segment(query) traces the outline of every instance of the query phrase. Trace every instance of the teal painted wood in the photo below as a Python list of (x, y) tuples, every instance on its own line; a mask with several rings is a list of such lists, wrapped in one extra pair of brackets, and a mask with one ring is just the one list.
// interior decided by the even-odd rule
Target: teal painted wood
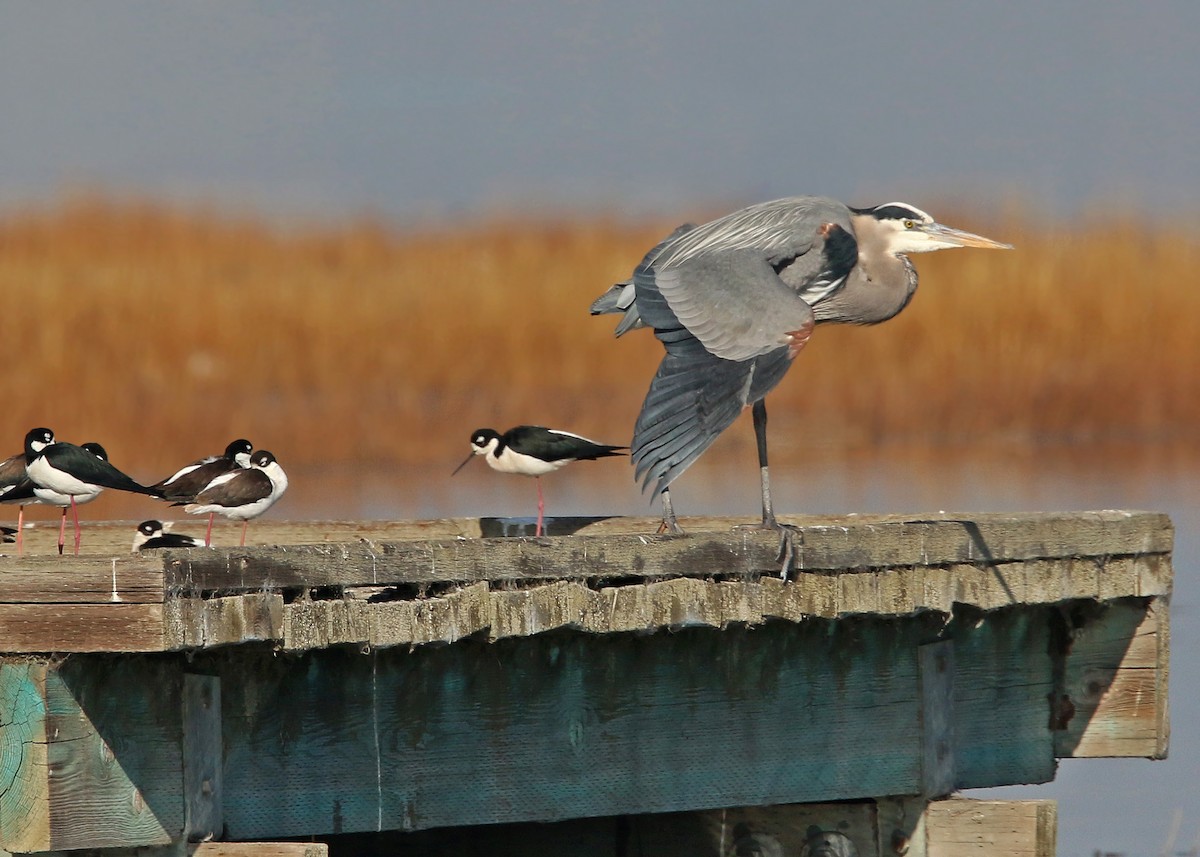
[(756, 629), (688, 630), (672, 634), (591, 636), (565, 632), (491, 644), (475, 641), (409, 652), (329, 650), (293, 657), (264, 656), (221, 673), (226, 753), (224, 817), (229, 837), (238, 839), (581, 817), (862, 797), (919, 791), (921, 771), (917, 646), (930, 632), (924, 621), (862, 621), (779, 623)]
[(223, 829), (221, 776), (223, 768), (223, 746), (221, 732), (221, 703), (219, 678), (187, 673), (183, 676), (182, 699), (183, 742), (182, 751), (185, 828), (185, 837), (189, 842), (204, 841), (220, 837)]
[(11, 849), (26, 847), (42, 838), (47, 791), (42, 780), (37, 781), (29, 768), (44, 765), (44, 760), (37, 757), (36, 749), (44, 746), (46, 709), (42, 689), (45, 669), (43, 665), (24, 661), (0, 664), (0, 848)]
[(955, 760), (958, 788), (986, 787), (1024, 783), (1048, 782), (1054, 778), (1056, 767), (1052, 733), (1049, 728), (1051, 691), (1054, 686), (1052, 663), (1049, 652), (1052, 608), (1025, 608), (994, 611), (981, 621), (975, 610), (957, 618), (948, 630), (955, 643)]

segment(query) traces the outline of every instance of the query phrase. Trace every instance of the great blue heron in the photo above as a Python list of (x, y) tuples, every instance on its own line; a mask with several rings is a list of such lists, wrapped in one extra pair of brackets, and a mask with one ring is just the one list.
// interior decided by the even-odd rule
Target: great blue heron
[(917, 272), (906, 255), (956, 247), (1011, 248), (1006, 244), (942, 225), (922, 210), (899, 201), (860, 210), (823, 197), (791, 197), (747, 207), (702, 225), (685, 224), (647, 253), (629, 280), (615, 285), (593, 303), (591, 314), (623, 313), (616, 335), (644, 326), (652, 327), (667, 351), (653, 380), (635, 426), (631, 456), (644, 489), (654, 482), (663, 502), (663, 531), (679, 533), (668, 488), (749, 405), (752, 409), (761, 472), (763, 527), (781, 530), (771, 504), (767, 462), (765, 397), (779, 382), (817, 323), (873, 324), (892, 318), (907, 306), (917, 286)]
[(544, 502), (540, 477), (559, 469), (574, 461), (591, 460), (623, 454), (627, 447), (602, 444), (570, 432), (538, 426), (522, 425), (511, 428), (502, 434), (490, 428), (475, 429), (471, 437), (472, 451), (451, 475), (455, 474), (477, 455), (484, 455), (488, 466), (497, 471), (534, 477), (537, 485), (538, 501), (538, 515), (535, 536), (543, 536)]

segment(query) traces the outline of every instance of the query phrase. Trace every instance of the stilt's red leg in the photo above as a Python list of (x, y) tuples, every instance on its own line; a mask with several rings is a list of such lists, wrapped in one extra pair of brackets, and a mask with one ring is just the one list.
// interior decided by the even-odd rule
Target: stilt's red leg
[(215, 515), (215, 513), (210, 513), (209, 523), (206, 531), (205, 544), (206, 547), (211, 547), (211, 537)]
[(73, 495), (71, 498), (71, 506), (74, 522), (74, 554), (78, 557), (81, 540), (81, 532), (76, 503)]
[(241, 536), (240, 544), (241, 548), (245, 546), (245, 541), (248, 524), (248, 519), (243, 521), (243, 528)]
[(543, 518), (544, 520), (544, 502), (541, 482), (539, 477), (535, 477), (535, 481), (537, 485), (538, 499), (538, 515), (536, 531), (536, 536), (542, 536), (544, 533)]
[(18, 554), (19, 556), (23, 554), (23, 515), (24, 505), (19, 505), (18, 528), (16, 541)]
[(64, 551), (65, 535), (65, 527), (67, 512), (67, 507), (63, 505), (60, 522), (60, 531), (58, 541), (58, 551), (59, 555), (62, 555)]

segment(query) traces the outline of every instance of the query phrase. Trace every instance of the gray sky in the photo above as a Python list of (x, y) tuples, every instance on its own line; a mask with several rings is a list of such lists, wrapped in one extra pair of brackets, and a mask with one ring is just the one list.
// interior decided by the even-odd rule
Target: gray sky
[(126, 2), (3, 4), (0, 26), (0, 210), (86, 185), (291, 215), (329, 217), (369, 210), (403, 218), (539, 206), (671, 215), (702, 202), (749, 201), (798, 193), (828, 193), (862, 205), (887, 199), (984, 199), (995, 205), (1017, 194), (1059, 213), (1115, 197), (1190, 212), (1200, 183), (1200, 2), (973, 3), (950, 0), (805, 3), (561, 2), (316, 3), (311, 1), (218, 3)]

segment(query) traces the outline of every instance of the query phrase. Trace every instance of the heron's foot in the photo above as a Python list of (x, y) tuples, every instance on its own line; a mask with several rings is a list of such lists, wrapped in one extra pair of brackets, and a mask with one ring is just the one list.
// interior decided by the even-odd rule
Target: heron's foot
[(780, 523), (773, 515), (766, 515), (761, 523), (738, 525), (733, 529), (758, 530), (772, 530), (778, 532), (780, 540), (776, 561), (780, 566), (780, 577), (786, 579), (793, 568), (796, 556), (796, 543), (803, 544), (803, 535), (801, 530), (793, 525)]
[(668, 517), (664, 517), (657, 531), (658, 534), (679, 535), (684, 535), (684, 530), (678, 524), (674, 516)]

